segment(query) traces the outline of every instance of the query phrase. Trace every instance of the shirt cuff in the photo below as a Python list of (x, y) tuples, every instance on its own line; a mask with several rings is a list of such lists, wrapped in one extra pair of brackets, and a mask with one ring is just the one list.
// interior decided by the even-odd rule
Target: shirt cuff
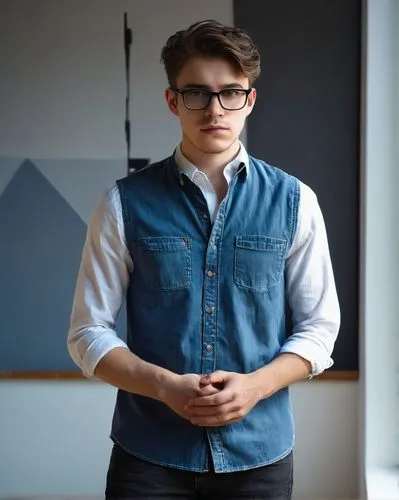
[(327, 354), (325, 350), (318, 346), (313, 342), (309, 340), (298, 340), (290, 339), (282, 347), (279, 354), (288, 353), (295, 354), (307, 360), (311, 365), (311, 373), (308, 378), (312, 378), (320, 374), (325, 370), (331, 367), (334, 363), (331, 357)]
[(88, 378), (97, 379), (94, 374), (95, 369), (100, 360), (109, 352), (114, 349), (120, 347), (128, 349), (126, 343), (119, 338), (114, 335), (103, 335), (103, 336), (94, 340), (86, 350), (82, 360), (82, 364), (81, 368), (84, 375)]

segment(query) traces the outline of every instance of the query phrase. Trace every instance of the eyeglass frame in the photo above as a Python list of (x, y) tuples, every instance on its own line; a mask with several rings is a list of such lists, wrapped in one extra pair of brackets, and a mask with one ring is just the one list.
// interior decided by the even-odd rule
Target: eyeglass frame
[[(206, 109), (210, 104), (213, 97), (217, 97), (220, 105), (224, 110), (229, 111), (237, 111), (243, 109), (246, 105), (248, 101), (248, 97), (253, 89), (253, 86), (247, 89), (239, 88), (226, 88), (219, 91), (211, 91), (207, 89), (191, 87), (191, 88), (179, 89), (172, 86), (171, 90), (176, 93), (182, 96), (183, 103), (187, 110), (192, 111), (202, 111)], [(245, 101), (243, 105), (239, 108), (227, 108), (222, 104), (220, 96), (221, 93), (227, 91), (239, 91), (245, 93)], [(195, 91), (196, 90), (202, 91), (210, 95), (207, 103), (205, 107), (199, 108), (189, 108), (186, 103), (185, 98), (185, 94), (191, 91)]]

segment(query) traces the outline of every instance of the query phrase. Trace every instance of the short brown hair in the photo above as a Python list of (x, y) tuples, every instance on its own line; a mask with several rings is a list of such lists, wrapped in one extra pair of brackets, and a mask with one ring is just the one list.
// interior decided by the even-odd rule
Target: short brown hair
[(183, 66), (189, 58), (198, 56), (203, 57), (219, 57), (227, 60), (233, 64), (235, 68), (244, 74), (249, 80), (251, 86), (260, 73), (260, 56), (256, 46), (249, 36), (243, 31), (235, 27), (227, 26), (213, 20), (205, 20), (193, 24), (184, 30), (178, 31), (168, 39), (162, 50), (161, 59), (164, 65), (170, 87), (176, 86), (176, 80)]

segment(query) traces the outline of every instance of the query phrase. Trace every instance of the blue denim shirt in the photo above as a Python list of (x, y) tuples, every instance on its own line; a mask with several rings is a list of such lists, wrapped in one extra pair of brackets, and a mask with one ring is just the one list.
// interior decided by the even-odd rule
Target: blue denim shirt
[[(250, 176), (245, 168), (240, 168), (231, 183), (227, 195), (221, 204), (213, 226), (202, 191), (186, 177), (183, 183), (174, 160), (170, 157), (117, 182), (120, 194), (127, 246), (135, 263), (126, 298), (128, 327), (127, 345), (136, 355), (149, 362), (166, 368), (176, 373), (208, 373), (218, 369), (243, 373), (251, 372), (270, 362), (279, 352), (286, 339), (284, 264), (296, 230), (299, 198), (299, 187), (297, 179), (250, 156)], [(271, 463), (285, 456), (293, 447), (294, 433), (289, 391), (285, 388), (257, 404), (248, 415), (239, 422), (216, 428), (201, 428), (180, 417), (165, 405), (155, 400), (119, 390), (113, 420), (111, 437), (127, 451), (155, 463), (193, 471), (208, 471), (208, 451), (210, 446), (215, 472), (228, 472), (248, 469)]]

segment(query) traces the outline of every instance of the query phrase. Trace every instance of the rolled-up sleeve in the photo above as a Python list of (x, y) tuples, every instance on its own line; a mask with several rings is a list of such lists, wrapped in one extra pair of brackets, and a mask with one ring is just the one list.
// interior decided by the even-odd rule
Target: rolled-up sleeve
[(129, 280), (129, 276), (133, 269), (133, 263), (125, 241), (119, 193), (116, 184), (104, 193), (93, 213), (89, 223), (81, 260), (73, 303), (67, 342), (70, 355), (85, 376), (91, 378), (99, 361), (111, 350), (117, 347), (127, 348), (126, 342), (119, 338), (115, 330), (115, 322), (122, 306)]
[(332, 353), (340, 325), (340, 310), (334, 277), (325, 225), (321, 210), (316, 195), (309, 187), (301, 182), (300, 187), (300, 200), (297, 229), (293, 243), (286, 261), (286, 287), (288, 299), (292, 313), (293, 325), (293, 330), (282, 347), (280, 353), (295, 353), (310, 362), (312, 369), (311, 377), (317, 375), (333, 365)]

